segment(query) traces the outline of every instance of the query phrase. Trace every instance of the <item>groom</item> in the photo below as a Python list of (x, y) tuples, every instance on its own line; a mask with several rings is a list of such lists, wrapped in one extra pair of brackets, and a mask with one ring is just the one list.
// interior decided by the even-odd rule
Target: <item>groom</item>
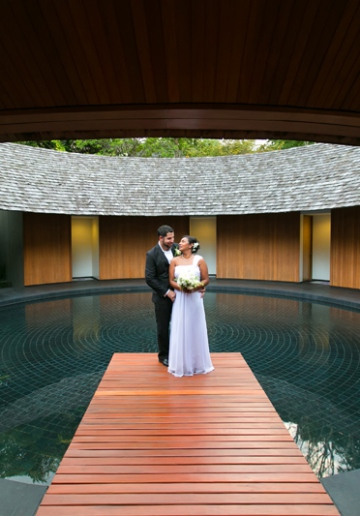
[(169, 225), (162, 225), (157, 229), (158, 239), (158, 243), (150, 250), (146, 253), (145, 279), (147, 283), (153, 291), (152, 298), (155, 308), (155, 314), (157, 327), (158, 349), (158, 356), (159, 360), (163, 365), (168, 366), (169, 343), (169, 328), (171, 316), (172, 306), (175, 296), (175, 292), (171, 288), (169, 284), (169, 264), (173, 257), (177, 247), (174, 243), (174, 231)]

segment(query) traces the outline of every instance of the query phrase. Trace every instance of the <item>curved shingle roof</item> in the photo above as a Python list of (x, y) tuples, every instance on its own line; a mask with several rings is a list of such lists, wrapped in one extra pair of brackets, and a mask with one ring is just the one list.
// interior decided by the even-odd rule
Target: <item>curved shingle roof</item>
[(85, 215), (151, 216), (170, 215), (208, 215), (262, 213), (319, 210), (360, 205), (360, 148), (340, 145), (317, 144), (280, 151), (223, 157), (191, 158), (121, 158), (60, 152), (10, 143), (0, 144), (0, 170), (1, 188), (0, 209), (8, 210)]

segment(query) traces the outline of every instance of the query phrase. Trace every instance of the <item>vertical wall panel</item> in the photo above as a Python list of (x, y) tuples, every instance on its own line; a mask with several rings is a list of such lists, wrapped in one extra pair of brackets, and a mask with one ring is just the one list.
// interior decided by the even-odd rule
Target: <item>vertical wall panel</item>
[(24, 286), (66, 282), (72, 281), (71, 266), (71, 218), (67, 215), (24, 213)]
[(331, 230), (331, 217), (330, 213), (325, 213), (321, 214), (317, 214), (313, 216), (313, 228), (312, 251), (312, 280), (330, 281), (330, 266)]
[(24, 287), (24, 263), (23, 240), (23, 213), (15, 211), (4, 211), (0, 210), (0, 279), (2, 274), (4, 275), (3, 279), (12, 287)]
[(280, 214), (265, 214), (230, 216), (219, 216), (217, 220), (217, 278), (224, 278), (299, 282), (300, 238), (300, 216), (297, 212)]
[(199, 254), (204, 257), (208, 266), (208, 271), (210, 275), (216, 275), (216, 217), (190, 217), (190, 228), (189, 230), (190, 234), (198, 239), (200, 243), (200, 249)]
[(310, 281), (312, 278), (312, 265), (311, 267), (312, 261), (312, 217), (304, 214), (303, 219), (303, 273), (302, 277), (303, 281)]
[(352, 207), (350, 208), (336, 209), (331, 211), (331, 263), (330, 282), (332, 286), (360, 289), (360, 207)]
[(72, 278), (90, 277), (94, 277), (93, 270), (93, 219), (89, 217), (72, 217), (71, 230), (72, 254)]
[(100, 280), (119, 279), (144, 278), (145, 258), (146, 252), (156, 244), (157, 240), (157, 228), (163, 224), (167, 224), (174, 228), (175, 234), (175, 240), (180, 239), (183, 234), (187, 234), (189, 230), (189, 217), (125, 217), (105, 216), (99, 218), (100, 262)]

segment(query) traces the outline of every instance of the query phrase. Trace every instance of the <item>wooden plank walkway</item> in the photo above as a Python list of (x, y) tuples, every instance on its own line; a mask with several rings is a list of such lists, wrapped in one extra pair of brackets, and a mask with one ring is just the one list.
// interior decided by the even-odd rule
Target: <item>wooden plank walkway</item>
[(215, 370), (211, 374), (184, 378), (173, 378), (153, 354), (115, 354), (37, 512), (37, 516), (100, 516), (128, 515), (135, 516), (240, 515), (244, 516), (295, 515), (320, 516), (339, 515), (330, 498), (312, 471), (241, 355), (232, 353), (212, 354)]

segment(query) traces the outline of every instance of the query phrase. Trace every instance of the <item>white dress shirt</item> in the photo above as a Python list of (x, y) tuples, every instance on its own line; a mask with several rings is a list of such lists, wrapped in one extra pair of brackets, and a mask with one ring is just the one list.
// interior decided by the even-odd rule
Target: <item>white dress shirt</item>
[[(163, 249), (159, 241), (158, 244), (160, 247), (160, 248), (166, 257), (169, 263), (170, 265), (170, 263), (173, 258), (173, 254), (171, 250), (172, 249), (170, 249), (166, 251)], [(170, 290), (169, 288), (168, 290), (164, 296), (165, 297), (166, 297)]]

